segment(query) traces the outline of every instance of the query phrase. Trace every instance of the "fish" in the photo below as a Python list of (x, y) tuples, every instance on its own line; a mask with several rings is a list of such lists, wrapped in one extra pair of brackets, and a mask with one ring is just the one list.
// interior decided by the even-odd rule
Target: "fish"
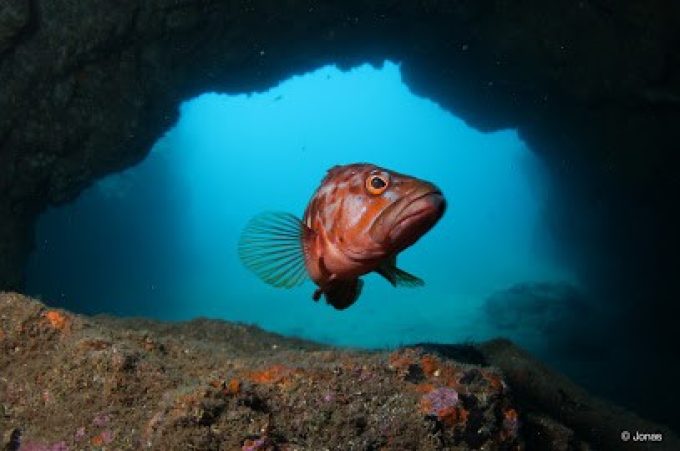
[(447, 205), (442, 191), (433, 183), (367, 163), (354, 163), (330, 168), (309, 201), (301, 219), (291, 213), (275, 211), (258, 214), (245, 225), (238, 242), (238, 254), (243, 264), (263, 281), (275, 287), (288, 288), (299, 286), (310, 278), (317, 287), (312, 296), (315, 302), (323, 297), (327, 303), (336, 309), (343, 310), (354, 304), (360, 296), (363, 286), (362, 276), (374, 271), (396, 287), (415, 287), (424, 285), (424, 280), (397, 267), (397, 255), (414, 244), (442, 218)]

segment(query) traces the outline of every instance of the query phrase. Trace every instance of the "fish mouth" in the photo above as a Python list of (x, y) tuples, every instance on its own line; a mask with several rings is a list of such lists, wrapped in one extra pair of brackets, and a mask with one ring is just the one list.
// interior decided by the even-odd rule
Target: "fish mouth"
[(402, 249), (411, 245), (424, 234), (431, 229), (442, 216), (446, 208), (446, 202), (440, 190), (431, 190), (409, 201), (401, 210), (394, 225), (390, 230), (388, 234), (389, 241), (398, 247)]

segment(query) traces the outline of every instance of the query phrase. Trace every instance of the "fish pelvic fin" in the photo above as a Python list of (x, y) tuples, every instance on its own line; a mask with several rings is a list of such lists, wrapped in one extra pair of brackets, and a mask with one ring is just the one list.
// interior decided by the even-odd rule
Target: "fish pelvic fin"
[(338, 310), (343, 310), (355, 303), (361, 293), (363, 286), (363, 280), (356, 278), (357, 279), (343, 280), (334, 280), (322, 289), (327, 303), (331, 305)]
[(375, 272), (383, 276), (393, 287), (404, 287), (411, 288), (423, 286), (426, 283), (420, 278), (403, 270), (399, 269), (396, 265), (396, 255), (382, 262)]
[(295, 216), (285, 212), (264, 212), (253, 217), (247, 224), (242, 232), (238, 244), (238, 254), (241, 262), (264, 282), (275, 287), (284, 288), (290, 288), (301, 285), (307, 277), (305, 262), (304, 238), (312, 231)]

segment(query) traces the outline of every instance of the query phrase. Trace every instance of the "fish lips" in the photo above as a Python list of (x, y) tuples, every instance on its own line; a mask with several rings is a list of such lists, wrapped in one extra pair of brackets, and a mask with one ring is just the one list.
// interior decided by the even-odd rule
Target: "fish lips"
[(433, 227), (444, 214), (446, 207), (446, 202), (440, 190), (432, 190), (411, 199), (406, 200), (404, 205), (393, 218), (392, 225), (389, 229), (386, 237), (388, 242), (393, 246), (393, 250), (398, 252), (413, 244), (423, 235)]

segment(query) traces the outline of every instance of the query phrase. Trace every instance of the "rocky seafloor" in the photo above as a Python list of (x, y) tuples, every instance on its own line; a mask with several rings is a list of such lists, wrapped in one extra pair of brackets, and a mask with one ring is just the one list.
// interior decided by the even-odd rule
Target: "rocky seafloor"
[[(668, 430), (594, 398), (558, 374), (551, 371), (505, 339), (474, 345), (423, 345), (389, 351), (373, 352), (334, 348), (264, 332), (257, 327), (205, 319), (179, 323), (167, 323), (148, 320), (81, 316), (48, 307), (39, 302), (16, 293), (0, 293), (0, 450), (58, 451), (82, 449), (236, 450), (407, 449), (529, 449), (562, 450), (612, 449), (680, 449), (680, 441)], [(662, 433), (662, 443), (624, 442), (619, 438), (622, 430)]]

